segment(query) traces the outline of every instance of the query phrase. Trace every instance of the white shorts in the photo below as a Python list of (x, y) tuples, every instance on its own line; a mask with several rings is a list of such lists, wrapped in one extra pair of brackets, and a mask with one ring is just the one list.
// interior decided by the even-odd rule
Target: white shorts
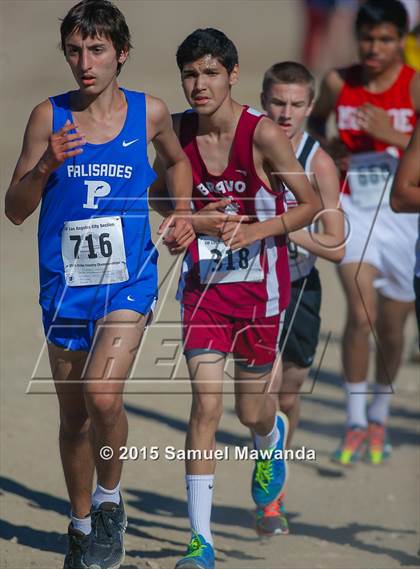
[(347, 217), (346, 221), (349, 225), (349, 233), (346, 243), (345, 254), (341, 264), (352, 263), (366, 263), (374, 266), (379, 272), (378, 278), (374, 282), (375, 287), (384, 297), (404, 302), (410, 302), (414, 300), (414, 293), (412, 284), (415, 264), (415, 246), (417, 235), (418, 214), (398, 214), (393, 212), (388, 203), (381, 206), (378, 212), (376, 208), (363, 208), (353, 203), (349, 195), (342, 195), (341, 200), (343, 209)]

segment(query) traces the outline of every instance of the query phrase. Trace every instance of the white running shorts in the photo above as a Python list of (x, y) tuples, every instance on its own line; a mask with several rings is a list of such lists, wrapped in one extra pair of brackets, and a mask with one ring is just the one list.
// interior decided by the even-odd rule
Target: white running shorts
[(363, 208), (353, 203), (350, 195), (342, 195), (341, 202), (350, 231), (346, 243), (345, 254), (341, 264), (362, 262), (372, 265), (379, 270), (379, 275), (373, 284), (379, 293), (388, 298), (404, 302), (410, 302), (414, 300), (413, 281), (415, 262), (415, 248), (417, 233), (418, 214), (398, 214), (393, 212), (388, 203), (381, 206), (378, 212), (376, 208)]

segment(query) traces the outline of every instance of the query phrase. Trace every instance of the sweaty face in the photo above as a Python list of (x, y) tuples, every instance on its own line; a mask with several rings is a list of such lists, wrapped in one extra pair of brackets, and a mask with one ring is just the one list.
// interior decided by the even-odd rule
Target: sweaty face
[(310, 100), (310, 92), (308, 86), (303, 84), (295, 84), (273, 83), (267, 92), (262, 94), (261, 101), (264, 109), (269, 117), (281, 126), (290, 140), (304, 128), (305, 121), (312, 109), (313, 104)]
[(83, 39), (79, 31), (75, 31), (65, 39), (65, 51), (66, 59), (79, 86), (81, 91), (91, 95), (100, 93), (115, 79), (119, 63), (124, 63), (128, 54), (123, 51), (118, 58), (111, 40), (103, 36), (89, 37)]
[(237, 80), (237, 65), (230, 75), (224, 66), (214, 57), (208, 55), (193, 62), (185, 64), (182, 70), (181, 75), (182, 85), (187, 101), (199, 114), (210, 115), (215, 112), (230, 95), (230, 88)]
[(392, 24), (388, 23), (384, 23), (373, 27), (362, 26), (358, 34), (358, 46), (361, 63), (373, 74), (379, 74), (392, 65), (400, 61), (404, 42), (404, 39), (399, 36), (397, 28)]

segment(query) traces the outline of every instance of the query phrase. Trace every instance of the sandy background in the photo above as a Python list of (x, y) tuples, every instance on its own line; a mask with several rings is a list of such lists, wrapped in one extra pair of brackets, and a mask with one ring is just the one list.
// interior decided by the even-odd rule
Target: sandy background
[[(290, 513), (291, 535), (261, 541), (253, 531), (253, 508), (249, 491), (252, 463), (220, 462), (217, 473), (213, 515), (218, 567), (228, 569), (308, 568), (385, 569), (419, 566), (419, 386), (418, 372), (405, 356), (393, 401), (392, 436), (395, 449), (389, 466), (376, 469), (363, 464), (345, 471), (329, 463), (329, 454), (341, 436), (344, 410), (340, 379), (339, 343), (345, 310), (334, 268), (320, 262), (324, 290), (322, 338), (312, 379), (305, 387), (301, 424), (294, 443), (316, 449), (317, 462), (292, 463), (287, 502)], [(1, 283), (2, 351), (1, 385), (0, 568), (61, 568), (69, 509), (58, 454), (57, 431), (58, 413), (45, 358), (39, 311), (36, 239), (37, 213), (18, 228), (1, 218)], [(185, 108), (174, 57), (177, 45), (196, 27), (221, 27), (237, 44), (242, 68), (241, 79), (234, 93), (237, 99), (257, 107), (262, 74), (272, 62), (298, 57), (303, 28), (300, 5), (298, 1), (212, 1), (118, 1), (129, 23), (135, 48), (120, 78), (124, 87), (147, 91), (165, 99), (173, 112)], [(23, 132), (31, 109), (46, 97), (75, 87), (59, 48), (58, 18), (64, 16), (73, 1), (1, 1), (0, 6), (1, 187), (5, 193), (20, 148)], [(127, 408), (130, 424), (130, 446), (158, 446), (162, 455), (167, 444), (182, 448), (190, 401), (188, 384), (179, 350), (178, 305), (173, 299), (176, 268), (163, 251), (160, 260), (161, 298), (159, 314), (144, 343), (127, 390)], [(161, 460), (127, 462), (123, 482), (129, 518), (124, 568), (171, 569), (184, 550), (189, 537), (182, 462)], [(218, 438), (220, 447), (247, 444), (247, 434), (233, 414), (230, 380), (226, 378), (226, 409)], [(414, 342), (414, 322), (412, 318), (407, 329), (407, 348)]]

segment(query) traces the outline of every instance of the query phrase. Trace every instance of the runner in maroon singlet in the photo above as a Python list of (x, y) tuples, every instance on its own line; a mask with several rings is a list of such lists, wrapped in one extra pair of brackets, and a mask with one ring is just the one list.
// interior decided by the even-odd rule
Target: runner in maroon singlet
[[(214, 565), (210, 520), (215, 463), (212, 453), (215, 447), (215, 436), (222, 410), (223, 377), (227, 354), (234, 353), (236, 410), (239, 420), (252, 431), (258, 456), (252, 482), (252, 496), (257, 505), (269, 503), (280, 494), (286, 479), (285, 461), (276, 458), (273, 451), (283, 449), (287, 432), (287, 419), (280, 414), (276, 419), (276, 401), (269, 388), (273, 364), (276, 358), (281, 315), (289, 300), (290, 286), (286, 246), (286, 233), (308, 225), (320, 204), (293, 152), (291, 145), (280, 127), (257, 111), (239, 104), (231, 98), (231, 88), (238, 79), (238, 58), (235, 46), (222, 32), (212, 29), (194, 31), (179, 47), (177, 54), (184, 92), (192, 110), (174, 117), (174, 126), (193, 168), (193, 222), (197, 235), (184, 260), (180, 289), (183, 317), (184, 348), (192, 383), (193, 399), (186, 443), (187, 456), (186, 465), (189, 514), (193, 536), (186, 556), (177, 563), (177, 569), (196, 567), (212, 569)], [(284, 214), (281, 180), (295, 193), (299, 206)], [(162, 178), (151, 189), (152, 201), (161, 194)], [(169, 241), (167, 246), (176, 251), (176, 241)], [(192, 449), (198, 452), (194, 460), (189, 453)], [(268, 451), (268, 458), (262, 456), (261, 451)]]

